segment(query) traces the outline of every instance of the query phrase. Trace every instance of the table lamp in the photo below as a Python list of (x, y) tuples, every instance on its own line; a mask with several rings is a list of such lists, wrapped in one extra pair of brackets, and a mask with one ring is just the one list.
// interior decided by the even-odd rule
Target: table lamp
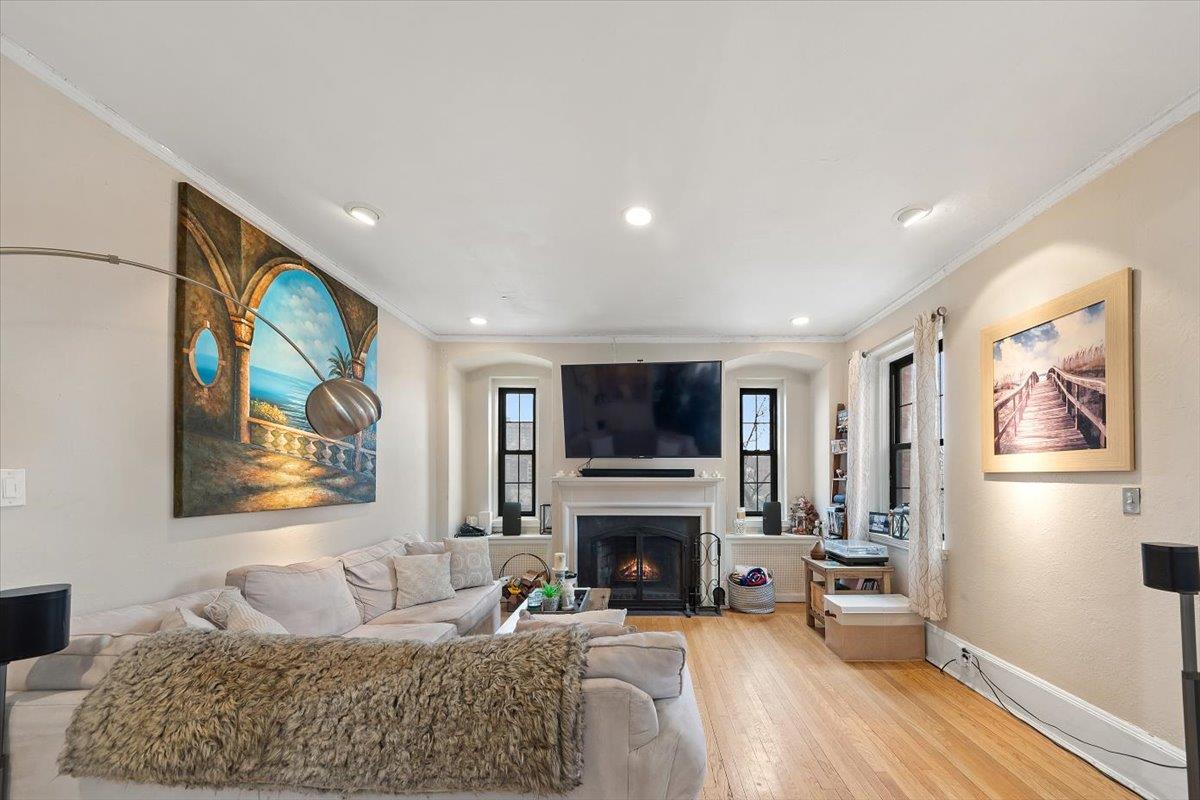
[(70, 584), (49, 584), (0, 591), (0, 798), (7, 800), (9, 778), (8, 755), (2, 746), (6, 739), (7, 714), (6, 681), (7, 666), (10, 662), (42, 656), (62, 650), (68, 645), (70, 622)]

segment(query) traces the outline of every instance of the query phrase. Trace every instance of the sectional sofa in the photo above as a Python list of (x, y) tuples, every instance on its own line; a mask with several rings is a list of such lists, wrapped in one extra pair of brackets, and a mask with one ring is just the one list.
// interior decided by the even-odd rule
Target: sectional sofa
[[(682, 637), (674, 634), (636, 634), (594, 640), (584, 685), (584, 782), (566, 798), (689, 800), (699, 795), (705, 775), (706, 747), (697, 704), (686, 665), (686, 646)], [(57, 760), (73, 711), (115, 659), (161, 628), (164, 618), (182, 608), (200, 615), (222, 590), (215, 588), (160, 601), (75, 617), (72, 621), (72, 643), (62, 655), (10, 664), (8, 706), (12, 798), (22, 800), (140, 798), (283, 800), (290, 798), (330, 798), (341, 795), (280, 791), (202, 790), (73, 778), (57, 774)], [(327, 635), (438, 642), (461, 636), (494, 634), (500, 622), (500, 582), (457, 590), (453, 598), (394, 610), (395, 572), (388, 567), (393, 556), (405, 554), (405, 542), (392, 539), (338, 556), (285, 566), (257, 565), (229, 570), (225, 584), (238, 587), (251, 606), (281, 623), (292, 635)], [(512, 794), (463, 795), (475, 798), (510, 798)]]

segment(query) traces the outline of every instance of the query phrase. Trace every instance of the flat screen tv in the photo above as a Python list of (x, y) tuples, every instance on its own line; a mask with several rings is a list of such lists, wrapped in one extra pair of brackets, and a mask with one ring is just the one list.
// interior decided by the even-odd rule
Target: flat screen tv
[(721, 456), (721, 415), (722, 363), (718, 361), (687, 362), (566, 365), (561, 367), (565, 448), (567, 458), (717, 458)]

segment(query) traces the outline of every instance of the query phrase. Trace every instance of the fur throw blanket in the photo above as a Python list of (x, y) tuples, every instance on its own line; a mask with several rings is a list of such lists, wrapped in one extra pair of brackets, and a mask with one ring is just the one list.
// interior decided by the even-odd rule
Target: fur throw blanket
[(245, 634), (184, 630), (152, 635), (121, 659), (76, 710), (67, 732), (59, 769), (72, 776), (177, 786), (244, 789), (293, 788), (339, 792), (409, 793), (445, 791), (507, 791), (540, 794), (564, 793), (581, 784), (583, 768), (582, 684), (588, 635), (571, 625), (560, 630), (508, 635), (471, 637), (437, 644), (377, 640)]

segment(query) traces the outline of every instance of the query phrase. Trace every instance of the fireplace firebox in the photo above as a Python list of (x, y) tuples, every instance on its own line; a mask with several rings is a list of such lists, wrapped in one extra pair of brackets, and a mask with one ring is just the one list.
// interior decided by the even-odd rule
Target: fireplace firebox
[(577, 554), (579, 584), (585, 586), (602, 587), (611, 589), (610, 606), (637, 611), (673, 611), (691, 614), (699, 604), (699, 565), (697, 543), (700, 532), (700, 518), (692, 516), (597, 516), (579, 516), (577, 523)]

